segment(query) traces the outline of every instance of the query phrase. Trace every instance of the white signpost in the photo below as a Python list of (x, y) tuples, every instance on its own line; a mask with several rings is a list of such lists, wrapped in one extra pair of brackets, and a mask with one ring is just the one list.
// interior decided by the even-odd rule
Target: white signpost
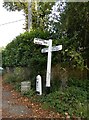
[(48, 40), (44, 40), (36, 38), (34, 38), (34, 43), (37, 44), (42, 45), (49, 46), (49, 41)]
[(49, 40), (48, 55), (47, 66), (46, 79), (46, 87), (50, 87), (50, 83), (51, 73), (51, 61), (52, 51), (51, 53), (52, 47), (52, 40)]
[[(59, 46), (53, 46), (51, 50), (52, 51), (57, 51), (62, 50), (62, 45), (57, 45)], [(48, 48), (43, 48), (41, 51), (41, 53), (47, 53), (48, 52)]]
[(38, 44), (48, 46), (48, 48), (44, 48), (40, 51), (43, 53), (47, 53), (48, 51), (48, 58), (47, 63), (47, 67), (46, 80), (46, 87), (50, 87), (50, 83), (51, 71), (51, 61), (52, 51), (57, 51), (62, 50), (62, 45), (54, 46), (52, 48), (52, 40), (51, 39), (49, 40), (44, 40), (37, 38), (35, 38), (34, 41), (35, 44)]

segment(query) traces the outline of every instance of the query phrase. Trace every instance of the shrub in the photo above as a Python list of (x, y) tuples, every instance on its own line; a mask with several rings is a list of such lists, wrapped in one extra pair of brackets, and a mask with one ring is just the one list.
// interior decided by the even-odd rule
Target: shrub
[(16, 81), (16, 76), (13, 75), (15, 74), (10, 73), (6, 73), (4, 76), (4, 82), (6, 83), (13, 84), (14, 85)]
[(68, 86), (74, 86), (82, 88), (83, 90), (87, 90), (88, 84), (88, 79), (84, 79), (86, 80), (82, 79), (72, 78), (69, 78), (68, 82)]
[[(27, 32), (23, 33), (25, 34), (21, 34), (18, 36), (10, 43), (6, 46), (5, 50), (2, 51), (2, 57), (3, 55), (2, 60), (3, 58), (2, 62), (3, 66), (14, 66), (12, 67), (16, 66), (14, 67), (21, 66), (30, 66), (32, 64), (33, 66), (35, 62), (35, 66), (37, 64), (39, 64), (39, 62), (44, 61), (44, 57), (40, 55), (39, 54), (42, 47), (43, 46), (37, 45), (34, 44), (34, 39), (35, 37), (45, 39), (49, 39), (50, 37), (50, 36), (49, 32), (46, 31), (34, 30), (30, 32), (31, 33)], [(41, 58), (43, 59), (40, 59)]]

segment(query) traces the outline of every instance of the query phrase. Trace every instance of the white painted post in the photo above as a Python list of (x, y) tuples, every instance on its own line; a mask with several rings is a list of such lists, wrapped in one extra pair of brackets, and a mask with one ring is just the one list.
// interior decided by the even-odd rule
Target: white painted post
[(49, 41), (48, 54), (47, 67), (46, 80), (46, 87), (50, 87), (50, 83), (51, 71), (51, 62), (52, 50), (51, 52), (52, 48), (52, 40), (50, 39)]
[(41, 76), (39, 75), (37, 75), (36, 80), (36, 92), (39, 94), (37, 95), (42, 95), (42, 83)]
[(51, 39), (49, 40), (43, 40), (38, 38), (34, 38), (34, 43), (36, 44), (48, 46), (48, 48), (44, 48), (40, 51), (43, 53), (49, 52), (48, 53), (47, 66), (46, 80), (46, 86), (50, 92), (50, 85), (51, 71), (51, 61), (52, 51), (57, 51), (62, 50), (62, 45), (54, 46), (52, 48), (52, 40)]

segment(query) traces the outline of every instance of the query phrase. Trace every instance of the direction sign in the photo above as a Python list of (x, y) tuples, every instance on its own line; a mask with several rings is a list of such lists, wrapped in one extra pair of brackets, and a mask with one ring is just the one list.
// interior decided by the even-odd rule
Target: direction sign
[(34, 43), (37, 44), (42, 45), (49, 46), (49, 42), (50, 41), (37, 38), (34, 38)]
[(43, 40), (38, 38), (35, 38), (34, 41), (35, 44), (44, 45), (48, 46), (48, 48), (45, 48), (40, 51), (43, 53), (49, 52), (48, 53), (47, 66), (46, 79), (46, 87), (48, 87), (49, 89), (50, 85), (51, 73), (51, 61), (52, 51), (57, 51), (62, 50), (62, 45), (54, 46), (52, 48), (52, 40), (51, 39), (47, 40)]
[[(62, 50), (62, 45), (57, 45), (59, 46), (53, 46), (51, 51), (57, 51)], [(45, 53), (48, 52), (48, 48), (43, 48), (41, 51), (41, 53)]]

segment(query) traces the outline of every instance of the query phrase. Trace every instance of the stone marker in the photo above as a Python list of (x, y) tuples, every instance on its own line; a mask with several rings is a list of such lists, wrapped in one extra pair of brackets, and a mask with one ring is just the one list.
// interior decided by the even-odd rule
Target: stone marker
[(28, 92), (31, 88), (31, 82), (29, 81), (25, 81), (21, 82), (21, 93), (23, 93)]

